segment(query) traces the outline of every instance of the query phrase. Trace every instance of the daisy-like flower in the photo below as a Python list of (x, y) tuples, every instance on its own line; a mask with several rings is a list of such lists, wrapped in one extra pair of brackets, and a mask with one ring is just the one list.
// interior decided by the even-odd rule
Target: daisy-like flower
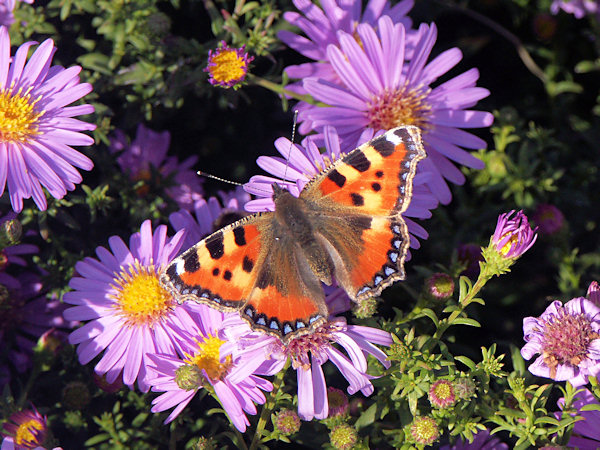
[(551, 14), (557, 14), (561, 10), (573, 15), (578, 19), (580, 19), (587, 15), (595, 14), (600, 20), (600, 6), (597, 0), (554, 0), (550, 8)]
[(240, 186), (233, 191), (226, 193), (220, 193), (220, 199), (215, 197), (210, 197), (207, 201), (203, 198), (195, 202), (193, 210), (194, 216), (186, 210), (181, 210), (170, 215), (169, 218), (171, 224), (176, 231), (185, 229), (187, 233), (182, 247), (184, 250), (192, 246), (211, 233), (242, 218), (247, 214), (244, 209), (244, 205), (250, 200), (250, 197)]
[(32, 4), (34, 0), (0, 0), (0, 26), (10, 27), (14, 23), (15, 19), (13, 13), (15, 7), (18, 1), (20, 1), (25, 3)]
[(412, 57), (408, 59), (406, 53), (407, 41), (405, 27), (384, 15), (374, 27), (364, 23), (357, 26), (355, 36), (339, 31), (339, 47), (331, 44), (327, 48), (327, 57), (341, 82), (335, 83), (311, 77), (304, 79), (304, 89), (316, 99), (328, 106), (299, 111), (299, 121), (308, 120), (313, 128), (321, 134), (325, 125), (334, 126), (344, 142), (356, 142), (364, 129), (387, 130), (402, 125), (415, 125), (422, 129), (424, 146), (429, 157), (419, 164), (419, 172), (431, 172), (427, 185), (436, 198), (444, 204), (450, 203), (451, 194), (445, 180), (458, 184), (464, 183), (465, 177), (451, 161), (474, 168), (483, 168), (483, 162), (462, 148), (478, 149), (486, 146), (483, 140), (460, 129), (486, 127), (492, 124), (493, 117), (490, 113), (470, 110), (479, 100), (489, 95), (489, 90), (474, 86), (480, 74), (475, 68), (434, 87), (431, 86), (438, 78), (456, 65), (462, 58), (461, 50), (455, 48), (445, 51), (428, 63), (427, 62), (437, 36), (436, 25), (422, 25), (417, 32), (418, 39)]
[(568, 381), (575, 387), (582, 386), (588, 382), (588, 376), (596, 377), (600, 371), (600, 308), (585, 298), (579, 297), (571, 300), (564, 305), (559, 301), (554, 301), (539, 318), (528, 317), (523, 320), (525, 346), (520, 350), (524, 359), (528, 360), (539, 354), (534, 363), (529, 366), (529, 371), (535, 375), (552, 379), (558, 381)]
[[(297, 371), (298, 389), (298, 413), (303, 420), (324, 419), (329, 415), (327, 388), (322, 365), (330, 359), (349, 383), (347, 390), (350, 395), (360, 391), (368, 397), (374, 390), (371, 380), (373, 377), (367, 374), (367, 355), (372, 355), (388, 369), (390, 364), (385, 353), (373, 344), (388, 346), (393, 342), (388, 332), (378, 329), (361, 326), (347, 325), (344, 318), (331, 319), (309, 334), (291, 338), (285, 346), (278, 338), (258, 332), (240, 334), (240, 325), (245, 322), (237, 315), (231, 315), (224, 320), (223, 331), (230, 341), (237, 342), (239, 347), (236, 351), (245, 356), (248, 367), (261, 367), (261, 373), (266, 374), (276, 373), (283, 368), (287, 360), (291, 360), (292, 366)], [(348, 356), (341, 352), (334, 344), (341, 346), (346, 352)], [(263, 366), (270, 363), (268, 369)]]
[(48, 435), (47, 421), (46, 417), (41, 415), (32, 404), (32, 409), (18, 412), (11, 415), (8, 421), (4, 423), (2, 433), (5, 439), (2, 444), (2, 449), (9, 448), (12, 444), (12, 448), (29, 449), (40, 447), (44, 445)]
[[(367, 131), (361, 135), (357, 141), (344, 145), (339, 139), (336, 129), (332, 127), (324, 127), (324, 144), (325, 150), (322, 154), (314, 140), (310, 137), (305, 139), (301, 145), (293, 144), (286, 138), (280, 138), (275, 141), (275, 147), (284, 158), (261, 156), (257, 159), (257, 163), (261, 168), (275, 177), (255, 176), (243, 186), (246, 191), (259, 197), (246, 203), (246, 209), (251, 212), (264, 211), (274, 211), (272, 184), (276, 183), (286, 187), (292, 195), (299, 196), (302, 189), (310, 180), (346, 153), (373, 138), (372, 130)], [(419, 248), (420, 244), (417, 238), (427, 239), (428, 233), (424, 228), (408, 217), (426, 219), (431, 217), (431, 210), (437, 206), (437, 201), (425, 186), (428, 176), (417, 174), (413, 181), (413, 193), (410, 205), (403, 214), (411, 236), (410, 246), (415, 249)]]
[(209, 81), (212, 85), (216, 85), (225, 88), (232, 88), (236, 89), (240, 87), (245, 79), (250, 63), (254, 58), (248, 55), (245, 51), (245, 45), (240, 48), (229, 47), (224, 41), (221, 41), (221, 46), (215, 50), (209, 50), (208, 64), (204, 71), (209, 73), (210, 76)]
[[(111, 140), (110, 149), (112, 153), (120, 152), (117, 161), (122, 171), (128, 175), (132, 181), (143, 181), (157, 185), (169, 179), (169, 184), (164, 191), (184, 209), (191, 210), (197, 202), (202, 199), (202, 185), (200, 179), (192, 167), (197, 161), (197, 156), (191, 156), (180, 164), (175, 156), (167, 156), (170, 143), (170, 135), (169, 131), (157, 132), (152, 130), (139, 123), (135, 139), (130, 144), (124, 132), (117, 130)], [(145, 195), (148, 191), (150, 185), (146, 185), (137, 191), (141, 195)], [(152, 179), (152, 175), (157, 175), (162, 179)]]
[[(572, 434), (567, 445), (568, 448), (581, 449), (595, 449), (600, 448), (600, 411), (596, 409), (593, 410), (583, 410), (582, 408), (587, 405), (595, 405), (597, 408), (600, 403), (589, 390), (583, 388), (583, 391), (577, 393), (574, 401), (572, 405), (577, 410), (577, 414), (585, 419), (584, 420), (575, 422)], [(562, 411), (564, 405), (564, 398), (558, 399), (558, 405)], [(559, 419), (563, 413), (556, 413)]]
[[(0, 366), (4, 375), (0, 385), (10, 380), (10, 366), (14, 367), (17, 373), (22, 373), (31, 367), (31, 358), (38, 339), (51, 329), (70, 329), (75, 323), (65, 321), (62, 316), (65, 306), (57, 299), (48, 299), (43, 291), (43, 286), (38, 276), (30, 272), (24, 272), (18, 276), (17, 282), (18, 288), (14, 289), (0, 285)], [(60, 338), (60, 333), (54, 336)]]
[(0, 196), (7, 185), (13, 210), (20, 212), (23, 207), (23, 199), (32, 198), (40, 210), (46, 210), (47, 202), (42, 186), (55, 198), (59, 199), (83, 180), (76, 167), (89, 171), (94, 166), (91, 160), (73, 149), (70, 145), (90, 145), (95, 141), (79, 131), (95, 129), (95, 125), (79, 121), (73, 117), (94, 112), (93, 105), (66, 106), (91, 92), (92, 88), (89, 83), (80, 83), (78, 75), (82, 67), (76, 66), (65, 69), (59, 66), (51, 66), (52, 56), (55, 50), (53, 41), (49, 39), (40, 44), (27, 62), (27, 53), (34, 42), (23, 43), (11, 59), (9, 35), (5, 27), (0, 28)]
[(472, 442), (465, 441), (461, 438), (453, 445), (445, 445), (440, 447), (440, 450), (508, 450), (508, 445), (502, 442), (497, 438), (490, 434), (489, 430), (485, 429), (477, 432), (473, 437)]
[(31, 244), (19, 244), (22, 232), (21, 224), (16, 218), (16, 214), (12, 212), (0, 218), (0, 285), (4, 285), (8, 289), (18, 290), (20, 286), (18, 278), (9, 273), (10, 267), (14, 265), (23, 267), (27, 266), (27, 262), (23, 256), (34, 254), (38, 252), (38, 247)]
[(106, 383), (113, 384), (122, 373), (123, 382), (131, 388), (136, 381), (140, 390), (146, 393), (150, 387), (146, 380), (148, 361), (148, 354), (160, 353), (175, 356), (180, 342), (179, 331), (194, 326), (190, 313), (192, 305), (178, 305), (170, 293), (160, 285), (159, 276), (161, 269), (179, 253), (184, 237), (183, 230), (171, 238), (167, 238), (167, 227), (161, 224), (153, 233), (149, 219), (141, 225), (140, 231), (131, 236), (128, 247), (119, 236), (109, 238), (110, 250), (100, 246), (96, 249), (97, 259), (88, 257), (76, 264), (75, 268), (78, 274), (68, 284), (74, 291), (66, 293), (63, 298), (64, 302), (74, 305), (63, 313), (68, 320), (88, 321), (85, 325), (70, 334), (69, 343), (78, 345), (77, 352), (81, 364), (86, 364), (105, 350), (94, 370), (99, 374), (106, 374)]
[[(181, 348), (177, 355), (165, 355), (161, 354), (149, 355), (151, 361), (149, 381), (153, 392), (164, 392), (153, 401), (152, 412), (160, 412), (175, 407), (164, 423), (169, 423), (182, 411), (201, 388), (207, 388), (214, 394), (237, 429), (244, 432), (249, 423), (245, 413), (257, 414), (255, 404), (263, 404), (266, 400), (262, 391), (272, 391), (272, 383), (252, 374), (242, 357), (231, 356), (236, 344), (226, 341), (220, 332), (226, 315), (203, 305), (197, 305), (196, 311), (193, 315), (195, 322), (185, 330), (185, 335), (180, 342)], [(247, 332), (251, 331), (247, 324), (241, 327)]]

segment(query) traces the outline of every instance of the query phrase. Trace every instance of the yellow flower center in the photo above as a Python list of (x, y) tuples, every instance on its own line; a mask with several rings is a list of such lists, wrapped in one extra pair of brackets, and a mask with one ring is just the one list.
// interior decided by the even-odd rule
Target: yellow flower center
[(122, 270), (114, 280), (117, 294), (112, 296), (116, 300), (118, 309), (131, 325), (152, 325), (163, 317), (172, 309), (174, 302), (172, 296), (160, 283), (153, 265), (147, 267), (143, 266), (136, 260), (134, 264)]
[(247, 70), (246, 63), (242, 57), (238, 56), (236, 50), (222, 50), (211, 58), (211, 61), (214, 65), (209, 66), (209, 72), (217, 83), (227, 83), (242, 79), (245, 75)]
[(11, 87), (10, 89), (0, 91), (0, 142), (12, 143), (15, 142), (24, 142), (39, 133), (38, 129), (39, 119), (44, 113), (44, 111), (39, 112), (35, 110), (35, 105), (40, 98), (32, 99), (29, 93), (31, 87), (24, 92), (21, 87), (15, 93)]
[[(512, 235), (504, 245), (499, 249), (499, 253), (503, 254), (502, 255), (502, 256), (506, 256), (509, 252), (513, 246), (518, 240), (517, 235), (513, 233)], [(507, 235), (508, 233), (501, 237), (503, 238), (500, 239), (504, 239)]]
[(201, 342), (196, 340), (198, 348), (194, 355), (186, 354), (185, 363), (196, 365), (199, 369), (203, 369), (211, 380), (222, 380), (227, 373), (232, 364), (231, 354), (226, 357), (224, 362), (221, 362), (220, 351), (221, 346), (226, 342), (215, 336), (209, 336)]
[(370, 100), (367, 105), (367, 117), (369, 121), (369, 127), (378, 130), (388, 130), (403, 125), (414, 125), (424, 130), (429, 127), (428, 121), (428, 117), (431, 111), (431, 106), (424, 101), (429, 92), (429, 88), (422, 88), (408, 89), (406, 86), (399, 89), (392, 91), (387, 90)]
[(35, 447), (41, 443), (37, 441), (34, 431), (40, 431), (44, 429), (44, 424), (38, 420), (34, 419), (30, 419), (19, 426), (15, 434), (14, 441), (16, 445), (31, 447), (32, 443)]

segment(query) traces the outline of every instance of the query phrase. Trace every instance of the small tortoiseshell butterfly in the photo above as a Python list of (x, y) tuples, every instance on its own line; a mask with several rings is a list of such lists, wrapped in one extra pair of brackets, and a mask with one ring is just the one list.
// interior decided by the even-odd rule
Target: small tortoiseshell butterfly
[(226, 311), (238, 310), (240, 314), (252, 327), (277, 336), (285, 341), (292, 336), (307, 333), (327, 320), (329, 315), (321, 282), (330, 285), (333, 277), (353, 300), (358, 302), (369, 297), (379, 295), (385, 287), (405, 277), (403, 265), (410, 239), (407, 226), (401, 215), (408, 208), (412, 195), (412, 183), (418, 162), (426, 157), (418, 127), (404, 126), (389, 131), (354, 150), (333, 163), (307, 183), (297, 198), (276, 184), (272, 185), (275, 212), (264, 212), (245, 217), (208, 236), (170, 263), (161, 277), (161, 282), (180, 302), (192, 300)]

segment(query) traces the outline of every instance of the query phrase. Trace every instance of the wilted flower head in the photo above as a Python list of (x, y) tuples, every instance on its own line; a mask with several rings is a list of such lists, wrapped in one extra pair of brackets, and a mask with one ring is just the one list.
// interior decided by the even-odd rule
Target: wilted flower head
[(281, 409), (275, 416), (273, 423), (277, 430), (283, 435), (288, 436), (295, 433), (299, 431), (301, 425), (301, 421), (298, 415), (295, 411), (287, 409)]
[(415, 443), (426, 445), (430, 445), (438, 439), (440, 434), (438, 424), (432, 417), (422, 416), (414, 419), (410, 427), (410, 435)]
[(337, 416), (346, 414), (348, 411), (348, 396), (341, 390), (331, 386), (327, 388), (328, 400), (329, 413), (329, 417)]
[(245, 51), (245, 45), (240, 48), (229, 47), (224, 41), (221, 41), (221, 46), (215, 50), (209, 50), (208, 64), (204, 71), (209, 73), (210, 76), (209, 81), (212, 85), (216, 85), (224, 88), (239, 87), (244, 80), (248, 71), (249, 64), (254, 58), (248, 55)]
[(523, 324), (525, 345), (521, 350), (522, 357), (528, 360), (539, 354), (534, 363), (529, 366), (529, 371), (535, 375), (552, 379), (558, 381), (568, 381), (576, 387), (586, 384), (589, 376), (595, 377), (600, 371), (600, 308), (581, 296), (571, 300), (564, 305), (558, 301), (554, 301), (539, 318), (529, 317), (524, 319)]
[(453, 279), (448, 274), (442, 273), (435, 273), (429, 277), (426, 281), (427, 293), (429, 295), (434, 299), (439, 300), (444, 300), (450, 298), (453, 294), (455, 285)]
[[(3, 426), (2, 435), (7, 438), (11, 438), (15, 448), (24, 448), (28, 449), (43, 446), (48, 433), (46, 417), (41, 415), (32, 404), (32, 409), (18, 412), (11, 415), (9, 419)], [(3, 442), (2, 448), (5, 447)]]
[(11, 57), (9, 36), (6, 27), (0, 27), (0, 51), (1, 55), (0, 68), (0, 196), (7, 186), (13, 210), (19, 213), (23, 207), (23, 199), (32, 198), (39, 209), (44, 210), (48, 207), (43, 187), (55, 198), (59, 199), (83, 180), (76, 167), (89, 171), (94, 166), (91, 160), (73, 149), (70, 145), (90, 145), (94, 142), (92, 138), (79, 132), (95, 129), (95, 125), (76, 120), (75, 116), (93, 113), (94, 107), (90, 105), (67, 106), (90, 92), (93, 88), (87, 83), (80, 83), (78, 75), (82, 67), (76, 66), (65, 69), (59, 66), (50, 66), (55, 49), (53, 41), (48, 39), (39, 45), (26, 64), (27, 53), (34, 42), (27, 42), (20, 46), (15, 55)]
[(451, 406), (456, 402), (456, 398), (452, 382), (441, 379), (443, 380), (438, 380), (433, 383), (429, 391), (429, 400), (432, 405), (437, 408), (447, 408)]
[(346, 423), (342, 423), (334, 427), (331, 431), (329, 436), (331, 445), (336, 449), (343, 450), (348, 450), (353, 448), (356, 444), (358, 440), (358, 433), (356, 429), (350, 425)]

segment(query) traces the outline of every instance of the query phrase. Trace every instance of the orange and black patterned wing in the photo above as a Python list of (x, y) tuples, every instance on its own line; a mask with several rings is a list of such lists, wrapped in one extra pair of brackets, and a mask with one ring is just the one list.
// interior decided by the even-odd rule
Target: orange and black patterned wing
[(322, 289), (314, 274), (308, 269), (306, 261), (298, 256), (296, 243), (282, 230), (278, 230), (273, 214), (268, 212), (246, 217), (212, 234), (185, 252), (170, 263), (161, 276), (161, 283), (181, 302), (192, 300), (225, 311), (239, 310), (241, 316), (254, 327), (284, 339), (305, 332), (328, 318)]
[(413, 182), (418, 162), (426, 157), (419, 128), (411, 125), (391, 130), (354, 150), (333, 164), (308, 183), (301, 193), (300, 198), (305, 201), (317, 237), (329, 252), (335, 267), (335, 278), (351, 298), (357, 301), (380, 294), (384, 288), (405, 276), (403, 264), (408, 250), (410, 239), (407, 226), (401, 215), (407, 208), (412, 198)]

